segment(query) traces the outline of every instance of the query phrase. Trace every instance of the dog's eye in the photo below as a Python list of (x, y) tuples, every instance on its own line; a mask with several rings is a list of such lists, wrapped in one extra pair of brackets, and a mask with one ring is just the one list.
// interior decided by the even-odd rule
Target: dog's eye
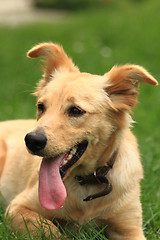
[(73, 106), (69, 108), (68, 111), (68, 115), (71, 117), (78, 117), (86, 113), (86, 111), (82, 109), (78, 106)]
[(45, 107), (43, 103), (37, 103), (37, 110), (41, 112), (42, 114), (45, 110)]

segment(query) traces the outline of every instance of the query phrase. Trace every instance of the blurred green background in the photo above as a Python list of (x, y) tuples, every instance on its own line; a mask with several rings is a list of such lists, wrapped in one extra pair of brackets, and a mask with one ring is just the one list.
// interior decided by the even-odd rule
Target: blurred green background
[[(109, 70), (114, 64), (120, 64), (131, 63), (141, 65), (147, 69), (158, 81), (160, 78), (160, 5), (160, 0), (148, 0), (94, 1), (63, 1), (59, 1), (55, 6), (55, 1), (48, 0), (48, 1), (36, 0), (35, 5), (41, 7), (41, 11), (47, 14), (47, 7), (50, 8), (49, 14), (55, 14), (59, 14), (60, 20), (56, 21), (52, 20), (49, 21), (44, 18), (31, 23), (12, 25), (0, 24), (0, 120), (23, 118), (35, 118), (35, 98), (31, 94), (42, 74), (39, 59), (26, 59), (26, 53), (31, 47), (40, 42), (52, 41), (62, 44), (65, 50), (81, 70), (95, 74), (103, 74)], [(160, 176), (159, 178), (160, 167), (160, 88), (147, 85), (142, 85), (140, 88), (139, 103), (134, 112), (133, 118), (136, 122), (133, 130), (138, 137), (144, 167), (145, 179), (142, 183), (142, 203), (144, 211), (144, 226), (147, 239), (153, 240), (160, 239)]]

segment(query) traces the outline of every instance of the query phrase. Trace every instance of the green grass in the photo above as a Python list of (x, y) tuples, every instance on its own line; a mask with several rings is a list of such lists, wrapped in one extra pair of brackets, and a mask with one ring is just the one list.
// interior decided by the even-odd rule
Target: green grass
[[(41, 73), (38, 59), (33, 60), (25, 58), (26, 52), (34, 45), (40, 42), (47, 41), (52, 41), (61, 43), (66, 51), (73, 59), (76, 64), (80, 67), (81, 71), (85, 71), (97, 74), (102, 74), (108, 71), (113, 65), (118, 64), (133, 63), (141, 65), (147, 68), (158, 80), (160, 75), (160, 33), (159, 29), (160, 17), (159, 11), (160, 7), (160, 1), (141, 0), (122, 0), (112, 2), (105, 7), (88, 8), (74, 12), (68, 13), (63, 21), (59, 23), (37, 23), (13, 28), (9, 27), (0, 27), (0, 98), (0, 120), (35, 117), (35, 101), (34, 97), (30, 95), (36, 85), (37, 80), (41, 78)], [(139, 101), (133, 117), (136, 122), (134, 125), (134, 132), (138, 138), (143, 162), (145, 178), (142, 183), (142, 199), (144, 222), (144, 227), (147, 240), (155, 240), (160, 239), (160, 182), (159, 178), (160, 166), (160, 126), (159, 122), (160, 112), (160, 92), (159, 87), (155, 87), (142, 85), (140, 89)], [(26, 239), (17, 233), (11, 232), (3, 216), (4, 210), (0, 208), (0, 239)], [(92, 234), (93, 238), (89, 235), (84, 235), (86, 231), (82, 230), (79, 238), (75, 236), (75, 239), (94, 239), (95, 233), (92, 228), (91, 232), (86, 234)], [(101, 239), (103, 239), (101, 232)]]

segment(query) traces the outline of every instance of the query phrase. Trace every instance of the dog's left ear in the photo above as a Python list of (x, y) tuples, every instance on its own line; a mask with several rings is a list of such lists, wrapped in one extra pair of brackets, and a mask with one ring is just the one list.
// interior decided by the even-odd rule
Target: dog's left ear
[(149, 74), (143, 67), (135, 65), (126, 65), (122, 66), (115, 66), (107, 73), (105, 75), (107, 78), (107, 85), (105, 90), (106, 90), (112, 102), (114, 110), (126, 110), (130, 111), (130, 108), (134, 108), (137, 102), (137, 97), (138, 93), (139, 83), (143, 82), (152, 85), (158, 85), (158, 83), (154, 78), (154, 77)]
[(49, 42), (51, 43), (42, 43), (38, 45), (37, 45), (30, 50), (28, 51), (27, 56), (31, 58), (43, 57), (44, 59), (44, 76), (43, 85), (46, 85), (51, 79), (52, 74), (53, 76), (54, 71), (59, 69), (60, 68), (65, 68), (69, 71), (78, 71), (78, 68), (74, 65), (72, 61), (67, 55), (64, 51), (62, 47), (60, 45), (56, 44)]

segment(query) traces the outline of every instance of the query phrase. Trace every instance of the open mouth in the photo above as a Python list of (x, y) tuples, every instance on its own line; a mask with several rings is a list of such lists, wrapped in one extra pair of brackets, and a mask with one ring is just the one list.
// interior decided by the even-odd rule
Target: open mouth
[(42, 206), (43, 207), (48, 210), (55, 210), (59, 208), (63, 205), (67, 195), (67, 193), (64, 185), (62, 179), (64, 177), (68, 170), (70, 168), (77, 162), (86, 150), (88, 145), (88, 141), (84, 140), (84, 141), (78, 144), (68, 151), (57, 156), (52, 158), (43, 158), (42, 161), (39, 174), (39, 199)]
[(60, 173), (62, 178), (64, 177), (68, 169), (76, 163), (83, 154), (85, 151), (88, 145), (88, 140), (87, 142), (86, 140), (82, 142), (75, 146), (66, 153), (65, 154), (61, 162), (60, 163)]

